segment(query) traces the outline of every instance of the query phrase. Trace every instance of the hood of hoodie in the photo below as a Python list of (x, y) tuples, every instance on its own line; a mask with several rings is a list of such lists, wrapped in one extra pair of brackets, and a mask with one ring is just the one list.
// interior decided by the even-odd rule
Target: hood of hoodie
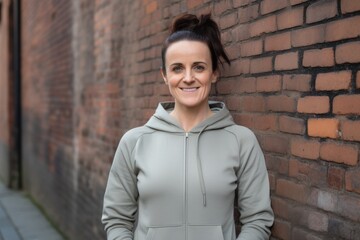
[[(213, 101), (209, 101), (209, 106), (211, 110), (214, 114), (194, 127), (190, 132), (195, 133), (200, 133), (205, 130), (211, 130), (224, 128), (235, 124), (232, 117), (230, 113), (223, 102)], [(164, 102), (159, 104), (153, 116), (149, 120), (146, 124), (146, 126), (159, 131), (178, 133), (183, 133), (184, 131), (177, 121), (169, 113), (174, 109), (175, 103), (173, 102)]]

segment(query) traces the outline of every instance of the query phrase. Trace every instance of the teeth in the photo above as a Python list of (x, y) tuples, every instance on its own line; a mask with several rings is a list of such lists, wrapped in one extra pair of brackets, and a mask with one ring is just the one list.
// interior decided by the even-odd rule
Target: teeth
[(181, 90), (188, 92), (196, 91), (198, 89), (194, 87), (195, 88), (184, 88)]

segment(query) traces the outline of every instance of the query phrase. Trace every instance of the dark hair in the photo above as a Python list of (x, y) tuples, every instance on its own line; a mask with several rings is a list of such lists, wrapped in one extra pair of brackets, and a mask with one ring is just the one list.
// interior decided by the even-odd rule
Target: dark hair
[(212, 66), (213, 71), (218, 70), (218, 63), (221, 63), (223, 66), (223, 60), (230, 65), (230, 61), (225, 51), (221, 42), (221, 37), (218, 25), (211, 18), (211, 14), (200, 15), (200, 18), (192, 14), (185, 14), (176, 18), (173, 22), (170, 28), (170, 35), (165, 41), (163, 45), (161, 56), (162, 56), (162, 67), (165, 72), (165, 58), (166, 52), (168, 48), (172, 43), (177, 42), (183, 40), (189, 40), (198, 41), (206, 43), (209, 48), (211, 54)]

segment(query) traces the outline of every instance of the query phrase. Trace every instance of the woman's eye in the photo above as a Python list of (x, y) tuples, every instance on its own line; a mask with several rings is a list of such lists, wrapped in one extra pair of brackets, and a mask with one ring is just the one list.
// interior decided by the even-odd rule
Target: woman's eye
[(198, 65), (196, 67), (195, 65), (195, 70), (198, 72), (200, 72), (204, 70), (206, 68), (204, 66)]
[(182, 67), (180, 66), (176, 66), (172, 68), (172, 71), (176, 73), (180, 73), (182, 69)]

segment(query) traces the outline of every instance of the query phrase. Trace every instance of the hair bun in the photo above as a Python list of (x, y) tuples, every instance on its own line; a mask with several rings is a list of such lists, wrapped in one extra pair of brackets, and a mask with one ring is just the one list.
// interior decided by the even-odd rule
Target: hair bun
[(191, 14), (185, 14), (178, 17), (174, 20), (170, 29), (170, 34), (171, 34), (178, 31), (186, 30), (196, 32), (201, 32), (201, 29), (209, 23), (211, 15), (209, 14), (202, 15), (201, 14), (200, 19), (195, 15)]

